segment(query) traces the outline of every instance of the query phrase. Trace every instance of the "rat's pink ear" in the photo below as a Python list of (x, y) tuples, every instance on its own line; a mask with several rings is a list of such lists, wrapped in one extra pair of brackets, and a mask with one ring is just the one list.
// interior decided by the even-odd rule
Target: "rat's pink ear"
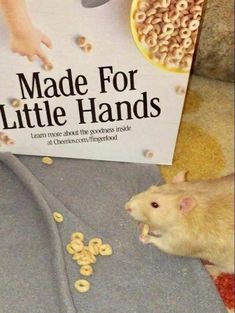
[(177, 174), (172, 180), (172, 183), (179, 183), (184, 182), (186, 181), (186, 177), (187, 171), (185, 170), (183, 170)]
[(193, 209), (194, 206), (195, 208), (196, 203), (195, 199), (193, 197), (189, 196), (186, 196), (180, 199), (180, 201), (179, 206), (180, 204), (180, 211), (184, 214), (186, 214)]

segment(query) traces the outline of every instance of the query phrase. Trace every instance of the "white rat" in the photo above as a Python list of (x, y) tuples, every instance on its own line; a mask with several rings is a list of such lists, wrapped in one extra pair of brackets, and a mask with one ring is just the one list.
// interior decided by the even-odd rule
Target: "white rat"
[(145, 244), (150, 243), (167, 253), (176, 255), (200, 258), (206, 260), (215, 265), (218, 270), (229, 273), (234, 273), (234, 174), (229, 175), (215, 180), (188, 182), (185, 181), (186, 171), (183, 171), (176, 175), (171, 183), (160, 186), (152, 186), (147, 190), (133, 197), (126, 203), (125, 208), (133, 218), (150, 226), (150, 232), (145, 236), (141, 235), (140, 240)]

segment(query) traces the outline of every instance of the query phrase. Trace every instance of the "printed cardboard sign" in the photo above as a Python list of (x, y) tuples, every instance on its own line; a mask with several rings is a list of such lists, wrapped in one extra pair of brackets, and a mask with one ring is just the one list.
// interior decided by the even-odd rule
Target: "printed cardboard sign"
[(202, 12), (203, 0), (57, 0), (25, 1), (20, 1), (1, 1), (0, 38), (1, 43), (0, 86), (0, 151), (10, 151), (16, 154), (43, 155), (74, 158), (161, 164), (171, 164), (173, 157), (196, 40)]

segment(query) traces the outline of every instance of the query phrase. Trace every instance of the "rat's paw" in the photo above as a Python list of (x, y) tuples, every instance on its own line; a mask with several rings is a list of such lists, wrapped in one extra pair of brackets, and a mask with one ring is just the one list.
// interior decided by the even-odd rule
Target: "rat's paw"
[(147, 236), (141, 235), (140, 234), (139, 239), (143, 244), (148, 244), (150, 241), (150, 236)]
[(140, 231), (141, 233), (143, 226), (144, 228), (144, 223), (143, 222), (139, 222), (138, 224), (138, 228)]

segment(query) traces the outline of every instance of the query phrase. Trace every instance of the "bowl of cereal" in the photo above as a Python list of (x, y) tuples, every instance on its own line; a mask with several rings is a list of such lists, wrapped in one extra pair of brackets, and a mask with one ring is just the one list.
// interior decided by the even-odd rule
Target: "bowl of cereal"
[(186, 73), (190, 71), (194, 51), (202, 12), (203, 0), (133, 0), (132, 2), (130, 15), (131, 29), (134, 40), (136, 45), (145, 58), (152, 64), (164, 70), (182, 73)]

